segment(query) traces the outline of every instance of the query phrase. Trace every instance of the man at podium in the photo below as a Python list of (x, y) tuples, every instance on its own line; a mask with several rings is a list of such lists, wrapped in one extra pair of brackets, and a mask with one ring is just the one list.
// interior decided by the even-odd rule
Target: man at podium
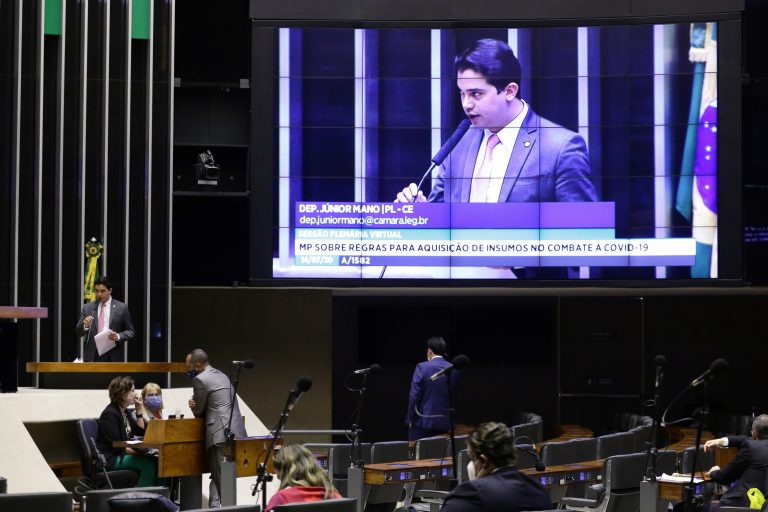
[(96, 300), (88, 303), (83, 306), (79, 320), (76, 326), (76, 332), (79, 337), (86, 336), (82, 359), (86, 362), (122, 362), (122, 343), (129, 341), (134, 337), (134, 329), (130, 313), (126, 304), (112, 298), (112, 285), (106, 276), (100, 276), (95, 280), (94, 291), (96, 295)]

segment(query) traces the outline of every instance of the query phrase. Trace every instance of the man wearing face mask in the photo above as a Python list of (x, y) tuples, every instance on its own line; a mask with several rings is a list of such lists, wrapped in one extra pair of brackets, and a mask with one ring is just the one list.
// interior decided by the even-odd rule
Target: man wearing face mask
[(242, 415), (239, 410), (237, 398), (232, 395), (231, 383), (227, 375), (209, 365), (207, 353), (200, 349), (195, 349), (186, 356), (187, 375), (192, 378), (193, 396), (189, 401), (189, 406), (195, 417), (204, 417), (206, 426), (206, 444), (211, 470), (211, 481), (209, 491), (209, 508), (221, 506), (220, 492), (221, 474), (221, 463), (224, 457), (224, 449), (227, 442), (225, 431), (231, 415), (232, 420), (231, 431), (235, 438), (247, 437)]
[(468, 453), (471, 461), (468, 466), (470, 480), (456, 487), (446, 498), (441, 512), (510, 512), (544, 510), (552, 509), (552, 505), (548, 492), (540, 483), (521, 472), (515, 467), (516, 455), (512, 433), (508, 427), (501, 423), (482, 423), (468, 438)]

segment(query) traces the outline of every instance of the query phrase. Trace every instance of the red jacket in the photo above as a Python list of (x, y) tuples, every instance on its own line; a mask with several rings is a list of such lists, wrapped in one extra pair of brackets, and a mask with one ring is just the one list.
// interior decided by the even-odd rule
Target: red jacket
[[(305, 486), (301, 487), (288, 487), (279, 491), (270, 500), (265, 511), (268, 512), (275, 506), (291, 503), (319, 501), (325, 499), (325, 488), (317, 486)], [(329, 499), (341, 498), (340, 494), (334, 490)]]

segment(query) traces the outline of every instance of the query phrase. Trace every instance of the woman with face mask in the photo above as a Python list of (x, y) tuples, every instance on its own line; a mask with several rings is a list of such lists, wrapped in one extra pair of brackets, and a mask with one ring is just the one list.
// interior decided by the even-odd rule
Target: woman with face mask
[(513, 436), (509, 428), (502, 423), (482, 423), (468, 438), (468, 453), (470, 460), (468, 467), (470, 479), (457, 487), (446, 497), (441, 512), (508, 512), (548, 510), (553, 507), (547, 490), (538, 482), (515, 468), (516, 454)]
[(141, 397), (136, 395), (133, 378), (127, 377), (117, 377), (111, 381), (108, 389), (109, 393), (110, 403), (103, 411), (98, 421), (99, 427), (96, 443), (99, 450), (106, 458), (108, 470), (117, 469), (130, 469), (139, 472), (138, 487), (143, 487), (163, 484), (165, 479), (157, 479), (157, 457), (147, 455), (141, 451), (131, 448), (113, 448), (113, 441), (126, 441), (137, 435), (143, 435), (144, 431), (134, 418), (129, 408), (134, 406), (138, 407), (142, 401)]
[(148, 421), (154, 419), (163, 419), (163, 408), (162, 391), (159, 385), (150, 381), (143, 388), (141, 394), (141, 403), (137, 403), (136, 408), (136, 414), (137, 424), (141, 427), (145, 429)]

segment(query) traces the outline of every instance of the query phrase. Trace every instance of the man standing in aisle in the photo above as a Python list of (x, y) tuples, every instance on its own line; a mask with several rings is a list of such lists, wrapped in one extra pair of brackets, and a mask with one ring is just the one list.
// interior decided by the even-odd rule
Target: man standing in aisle
[(206, 429), (206, 447), (211, 469), (211, 481), (209, 491), (209, 507), (221, 507), (221, 463), (225, 455), (224, 451), (227, 441), (225, 433), (230, 417), (232, 418), (231, 431), (235, 438), (247, 437), (242, 415), (239, 410), (237, 399), (233, 394), (230, 381), (227, 375), (209, 365), (207, 353), (200, 349), (195, 349), (186, 356), (187, 374), (192, 378), (193, 396), (189, 401), (189, 406), (195, 417), (204, 417)]
[(446, 352), (446, 341), (441, 337), (431, 337), (427, 343), (427, 361), (418, 364), (415, 369), (411, 384), (406, 422), (408, 429), (408, 436), (411, 441), (448, 432), (450, 428), (449, 405), (449, 393), (446, 377), (441, 377), (433, 381), (430, 377), (451, 364), (444, 359)]
[[(82, 359), (86, 362), (119, 362), (123, 361), (122, 350), (122, 344), (132, 339), (135, 333), (130, 313), (126, 304), (112, 298), (112, 285), (106, 276), (100, 276), (95, 280), (94, 289), (96, 300), (88, 303), (83, 306), (79, 320), (76, 326), (76, 332), (79, 337), (86, 336)], [(95, 336), (106, 329), (112, 331), (107, 338), (115, 343), (114, 347), (100, 355), (96, 345)]]

